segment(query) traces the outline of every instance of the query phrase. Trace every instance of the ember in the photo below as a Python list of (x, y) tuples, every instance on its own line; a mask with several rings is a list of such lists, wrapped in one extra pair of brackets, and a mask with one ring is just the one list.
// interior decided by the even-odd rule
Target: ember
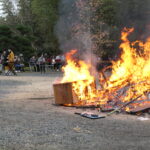
[[(145, 105), (145, 102), (139, 102), (142, 100), (147, 99), (146, 103), (149, 103), (150, 81), (150, 38), (148, 38), (145, 43), (140, 41), (130, 42), (127, 37), (135, 30), (133, 28), (129, 29), (125, 28), (124, 29), (121, 34), (121, 38), (122, 42), (120, 48), (122, 51), (121, 58), (117, 61), (112, 63), (112, 74), (108, 77), (105, 72), (99, 72), (100, 89), (96, 89), (95, 82), (95, 77), (90, 74), (91, 65), (84, 62), (80, 60), (78, 61), (74, 60), (73, 55), (78, 51), (74, 50), (70, 51), (66, 56), (67, 62), (66, 66), (63, 69), (64, 73), (64, 77), (60, 83), (63, 84), (68, 82), (72, 82), (72, 90), (76, 95), (78, 100), (76, 102), (72, 102), (73, 105), (95, 105), (95, 106), (99, 105), (104, 107), (110, 105), (116, 107), (116, 106), (129, 112), (129, 111), (134, 109), (140, 106)], [(138, 49), (137, 47), (138, 44)]]

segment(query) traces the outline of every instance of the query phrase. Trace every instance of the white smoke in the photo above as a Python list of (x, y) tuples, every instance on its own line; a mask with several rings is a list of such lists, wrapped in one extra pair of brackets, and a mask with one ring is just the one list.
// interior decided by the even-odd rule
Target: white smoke
[[(91, 34), (89, 28), (82, 30), (83, 23), (80, 17), (80, 15), (77, 7), (76, 6), (76, 2), (79, 0), (61, 0), (59, 7), (59, 14), (60, 16), (56, 26), (56, 34), (59, 40), (60, 48), (62, 50), (65, 52), (70, 50), (71, 49), (77, 49), (80, 51), (90, 51), (92, 46), (91, 45), (92, 43), (91, 38)], [(89, 15), (87, 15), (90, 19), (90, 13), (89, 11)], [(80, 26), (79, 28), (77, 27)], [(87, 21), (87, 18), (86, 19)]]
[[(93, 68), (92, 69), (93, 74), (95, 74), (95, 67), (97, 62), (97, 58), (96, 57), (93, 53), (92, 48), (93, 45), (90, 27), (90, 20), (92, 15), (90, 11), (85, 10), (83, 6), (83, 9), (78, 10), (78, 8), (76, 5), (77, 2), (81, 0), (62, 0), (60, 1), (59, 10), (59, 16), (60, 16), (55, 29), (59, 42), (60, 46), (60, 49), (65, 53), (71, 50), (72, 49), (77, 49), (78, 51), (78, 56), (82, 59), (83, 59), (87, 62), (92, 64)], [(81, 17), (82, 14), (82, 19)], [(86, 27), (87, 25), (87, 29)]]

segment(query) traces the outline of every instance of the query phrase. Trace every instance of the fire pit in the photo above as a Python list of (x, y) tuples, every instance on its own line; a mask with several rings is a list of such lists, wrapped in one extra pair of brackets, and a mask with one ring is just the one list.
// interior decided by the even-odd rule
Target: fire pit
[(125, 28), (122, 33), (121, 39), (122, 41), (120, 48), (122, 51), (121, 58), (115, 62), (112, 62), (112, 73), (108, 78), (104, 72), (99, 72), (99, 89), (96, 89), (95, 81), (95, 77), (91, 73), (91, 65), (86, 62), (80, 60), (78, 61), (74, 60), (72, 56), (78, 51), (74, 50), (66, 54), (67, 65), (63, 68), (64, 76), (61, 82), (54, 84), (55, 102), (57, 104), (65, 104), (88, 105), (92, 104), (93, 105), (102, 107), (106, 106), (108, 108), (116, 107), (120, 110), (123, 110), (127, 112), (136, 112), (139, 110), (141, 111), (140, 107), (144, 109), (148, 109), (150, 101), (149, 97), (150, 89), (150, 39), (149, 37), (145, 43), (140, 41), (130, 42), (127, 37), (133, 32), (133, 28), (129, 29)]

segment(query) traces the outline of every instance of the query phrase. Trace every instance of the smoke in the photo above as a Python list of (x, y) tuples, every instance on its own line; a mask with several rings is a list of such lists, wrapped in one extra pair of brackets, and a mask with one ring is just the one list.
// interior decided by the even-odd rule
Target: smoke
[(149, 20), (150, 16), (150, 1), (148, 0), (122, 0), (118, 3), (117, 8), (117, 17), (119, 17), (119, 21), (120, 23), (121, 29), (124, 27), (134, 27), (135, 29), (133, 36), (131, 36), (131, 40), (143, 40), (143, 41), (148, 37), (150, 33), (149, 34), (150, 26), (149, 28), (150, 22)]
[(146, 19), (145, 24), (146, 24), (144, 28), (144, 34), (142, 36), (143, 39), (147, 39), (150, 35), (150, 1), (148, 0), (146, 0), (145, 6), (146, 4), (146, 10), (144, 15), (145, 17), (145, 21)]
[[(90, 28), (88, 28), (90, 26), (90, 21), (89, 21), (91, 16), (90, 12), (85, 11), (87, 12), (85, 13), (89, 13), (85, 16), (83, 15), (85, 12), (84, 8), (82, 6), (81, 10), (78, 6), (78, 2), (80, 2), (80, 0), (61, 0), (59, 6), (59, 16), (60, 16), (55, 29), (56, 29), (56, 34), (59, 40), (60, 48), (63, 52), (66, 52), (72, 49), (76, 49), (82, 53), (83, 52), (87, 51), (91, 51), (92, 44), (91, 37)], [(86, 27), (85, 29), (85, 23), (86, 21), (86, 25), (87, 29)]]
[(61, 0), (59, 6), (59, 19), (55, 28), (55, 31), (59, 41), (60, 49), (61, 50), (65, 53), (73, 49), (77, 49), (78, 51), (77, 56), (79, 59), (83, 59), (86, 62), (92, 64), (93, 68), (92, 67), (92, 72), (95, 73), (95, 67), (93, 66), (96, 66), (97, 60), (96, 56), (93, 53), (92, 47), (93, 47), (92, 37), (91, 30), (91, 25), (90, 20), (92, 16), (92, 12), (90, 11), (90, 7), (88, 1), (78, 0)]

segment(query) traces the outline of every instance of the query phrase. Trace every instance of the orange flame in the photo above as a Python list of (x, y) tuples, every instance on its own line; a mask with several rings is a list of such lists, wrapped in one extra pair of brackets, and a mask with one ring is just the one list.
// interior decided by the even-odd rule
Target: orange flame
[(66, 54), (67, 65), (61, 69), (64, 71), (64, 76), (61, 82), (63, 83), (66, 82), (73, 82), (73, 89), (75, 93), (78, 97), (78, 99), (83, 100), (88, 100), (94, 97), (95, 97), (95, 93), (91, 92), (95, 90), (94, 87), (92, 89), (91, 84), (94, 83), (94, 77), (92, 76), (91, 75), (89, 71), (91, 67), (91, 65), (90, 64), (86, 64), (83, 60), (76, 61), (71, 57), (78, 51), (76, 50), (71, 50), (70, 52)]
[[(89, 102), (95, 102), (95, 104), (103, 104), (107, 102), (109, 99), (115, 100), (113, 99), (118, 99), (123, 102), (130, 101), (131, 99), (140, 95), (145, 95), (145, 91), (149, 92), (150, 88), (150, 38), (148, 38), (145, 43), (140, 41), (130, 42), (128, 39), (129, 34), (131, 34), (134, 30), (134, 28), (129, 29), (125, 28), (124, 29), (121, 34), (121, 38), (122, 42), (120, 46), (120, 48), (122, 51), (121, 57), (118, 61), (114, 62), (113, 60), (112, 65), (112, 73), (110, 77), (106, 79), (105, 83), (103, 83), (103, 87), (101, 90), (97, 90), (95, 86), (92, 86), (95, 81), (95, 78), (91, 75), (90, 71), (91, 65), (86, 63), (82, 60), (76, 61), (71, 57), (77, 52), (77, 50), (73, 50), (66, 54), (67, 65), (64, 68), (63, 66), (64, 76), (61, 82), (63, 83), (66, 82), (73, 82), (73, 89), (76, 94), (80, 100), (86, 100), (87, 104)], [(116, 98), (117, 95), (119, 90), (121, 90), (122, 89), (126, 90), (124, 94)], [(99, 80), (102, 81), (102, 79)], [(102, 84), (101, 82), (100, 85)]]
[[(127, 38), (129, 34), (133, 32), (134, 29), (133, 28), (129, 29), (125, 28), (122, 33), (122, 41), (123, 41), (120, 47), (122, 50), (122, 52), (121, 59), (116, 62), (113, 62), (113, 69), (112, 74), (109, 80), (108, 81), (108, 88), (111, 90), (112, 87), (117, 87), (117, 89), (119, 85), (120, 88), (125, 86), (128, 84), (130, 84), (130, 88), (129, 88), (127, 93), (125, 97), (124, 98), (125, 101), (130, 100), (132, 97), (143, 94), (143, 92), (150, 89), (150, 39), (146, 39), (148, 40), (144, 43), (139, 41), (134, 42), (130, 42)], [(138, 48), (134, 48), (135, 44), (138, 44)]]

